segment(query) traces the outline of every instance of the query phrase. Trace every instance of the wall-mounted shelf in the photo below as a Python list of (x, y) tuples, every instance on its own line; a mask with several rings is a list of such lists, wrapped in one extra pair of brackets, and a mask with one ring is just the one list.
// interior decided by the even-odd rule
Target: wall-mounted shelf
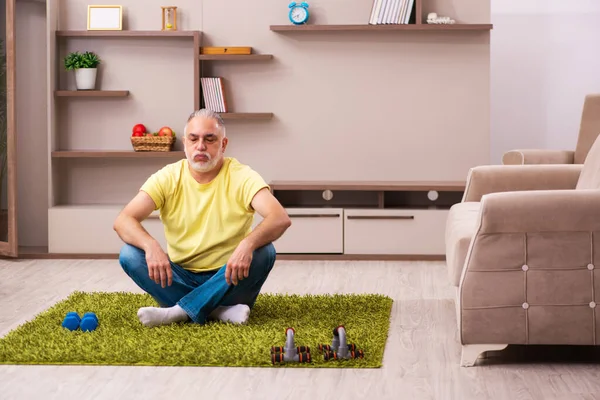
[(142, 38), (146, 37), (148, 38), (152, 37), (177, 38), (192, 38), (200, 35), (200, 31), (162, 31), (158, 30), (154, 31), (129, 31), (125, 30), (119, 31), (98, 31), (76, 30), (60, 30), (62, 31), (56, 31), (56, 37), (129, 37)]
[(345, 31), (488, 31), (494, 28), (492, 24), (405, 24), (387, 25), (381, 24), (377, 25), (361, 24), (335, 25), (328, 25), (309, 24), (305, 25), (271, 25), (269, 30), (277, 32), (314, 32)]
[(269, 60), (273, 58), (273, 55), (269, 54), (243, 54), (239, 55), (217, 54), (202, 54), (199, 56), (199, 60), (204, 61), (238, 61)]
[(132, 150), (128, 151), (110, 150), (61, 150), (57, 151), (52, 151), (52, 158), (181, 158), (185, 157), (185, 153), (183, 151), (155, 152), (137, 152)]
[(131, 93), (127, 90), (59, 90), (55, 92), (55, 96), (62, 97), (127, 97)]
[(408, 190), (417, 191), (427, 191), (431, 190), (440, 191), (463, 191), (466, 185), (466, 181), (271, 181), (270, 186), (273, 191), (278, 190), (297, 190), (312, 191), (333, 190), (356, 191), (404, 191)]
[(273, 118), (273, 113), (254, 113), (250, 112), (248, 113), (219, 113), (223, 120), (269, 120)]

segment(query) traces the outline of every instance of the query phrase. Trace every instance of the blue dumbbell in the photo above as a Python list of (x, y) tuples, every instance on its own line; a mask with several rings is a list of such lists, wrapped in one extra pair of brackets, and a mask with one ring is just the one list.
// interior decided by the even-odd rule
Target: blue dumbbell
[(80, 319), (79, 315), (75, 312), (68, 312), (65, 317), (62, 323), (62, 327), (63, 327), (70, 330), (71, 331), (77, 330), (79, 328), (80, 324)]
[(92, 331), (96, 329), (98, 325), (98, 319), (95, 313), (91, 312), (87, 312), (89, 313), (85, 313), (79, 325), (82, 331)]

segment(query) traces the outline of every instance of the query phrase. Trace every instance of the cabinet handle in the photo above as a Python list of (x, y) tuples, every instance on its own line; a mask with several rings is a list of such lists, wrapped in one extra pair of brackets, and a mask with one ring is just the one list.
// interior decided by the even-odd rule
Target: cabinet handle
[(332, 217), (336, 218), (340, 217), (340, 214), (288, 214), (290, 218), (323, 218)]
[(358, 216), (348, 216), (348, 219), (374, 219), (372, 220), (390, 219), (410, 220), (414, 219), (414, 216), (410, 215), (411, 216), (391, 216), (371, 215), (360, 215), (362, 216), (356, 215)]

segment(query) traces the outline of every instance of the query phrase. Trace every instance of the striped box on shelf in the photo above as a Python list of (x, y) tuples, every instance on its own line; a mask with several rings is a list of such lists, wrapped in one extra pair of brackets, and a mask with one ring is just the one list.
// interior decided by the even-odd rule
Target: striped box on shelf
[(204, 77), (200, 78), (205, 108), (221, 113), (227, 113), (228, 109), (223, 82), (223, 78), (219, 77)]
[(415, 23), (416, 12), (415, 5), (416, 7), (415, 0), (373, 0), (373, 4), (369, 21), (369, 25), (385, 25), (406, 24)]

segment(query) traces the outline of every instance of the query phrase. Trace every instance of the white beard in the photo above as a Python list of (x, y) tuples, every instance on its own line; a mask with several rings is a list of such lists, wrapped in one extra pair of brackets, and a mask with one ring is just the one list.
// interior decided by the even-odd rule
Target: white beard
[(195, 161), (193, 157), (188, 154), (187, 149), (185, 152), (187, 158), (190, 165), (195, 171), (203, 173), (208, 172), (215, 168), (217, 164), (223, 156), (223, 153), (219, 152), (219, 153), (216, 157), (211, 159), (211, 156), (207, 153), (202, 153), (208, 157), (208, 161)]

